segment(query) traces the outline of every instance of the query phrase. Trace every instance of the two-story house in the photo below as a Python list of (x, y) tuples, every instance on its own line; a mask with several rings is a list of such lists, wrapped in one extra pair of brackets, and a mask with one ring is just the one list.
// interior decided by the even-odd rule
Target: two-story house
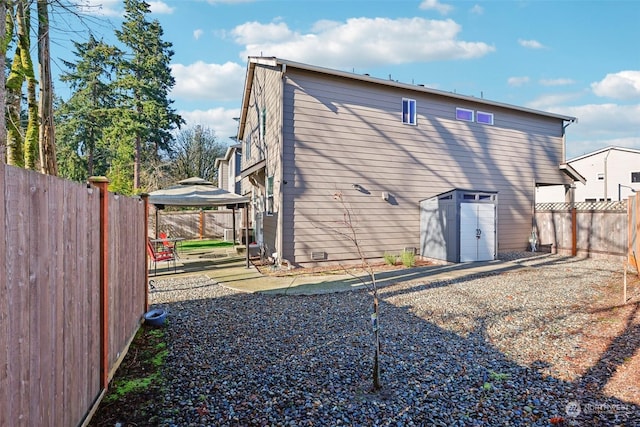
[[(382, 258), (384, 253), (416, 248), (420, 252), (420, 201), (454, 189), (478, 190), (497, 194), (495, 232), (499, 252), (526, 249), (531, 230), (536, 186), (554, 184), (570, 186), (575, 179), (565, 164), (565, 129), (575, 118), (409, 84), (269, 57), (249, 57), (237, 138), (242, 145), (242, 194), (251, 195), (256, 239), (266, 253), (300, 266), (322, 263), (344, 263), (357, 260), (359, 256), (352, 243), (340, 233), (349, 231), (344, 224), (344, 207), (350, 213), (360, 246), (368, 259)], [(334, 196), (340, 193), (345, 206)]]

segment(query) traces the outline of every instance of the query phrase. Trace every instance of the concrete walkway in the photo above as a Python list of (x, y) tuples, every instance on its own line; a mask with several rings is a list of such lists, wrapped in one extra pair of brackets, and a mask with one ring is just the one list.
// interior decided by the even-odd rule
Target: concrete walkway
[[(155, 277), (150, 270), (150, 279), (176, 278), (192, 275), (204, 275), (223, 286), (244, 292), (256, 292), (307, 295), (363, 289), (371, 282), (365, 273), (356, 277), (347, 273), (293, 274), (286, 276), (263, 275), (252, 265), (247, 269), (246, 259), (231, 252), (219, 251), (183, 254), (177, 262), (177, 272), (174, 273), (173, 268), (167, 268), (165, 262), (160, 266)], [(495, 261), (462, 263), (458, 264), (436, 265), (377, 272), (376, 277), (378, 288), (400, 282), (425, 281), (423, 282), (450, 280), (478, 274), (497, 273), (523, 268), (520, 264), (512, 262), (495, 260)]]

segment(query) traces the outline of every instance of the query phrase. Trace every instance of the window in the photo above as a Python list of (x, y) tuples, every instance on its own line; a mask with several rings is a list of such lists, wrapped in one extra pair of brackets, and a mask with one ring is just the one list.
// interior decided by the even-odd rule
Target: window
[(598, 173), (597, 176), (597, 180), (604, 180), (604, 173)]
[(260, 142), (263, 143), (265, 142), (266, 130), (266, 108), (263, 108), (259, 116), (259, 134)]
[(274, 198), (273, 191), (274, 177), (272, 176), (268, 176), (266, 184), (266, 216), (272, 216), (274, 211)]
[(631, 172), (631, 182), (634, 183), (640, 183), (640, 172)]
[(485, 112), (477, 111), (477, 122), (482, 124), (493, 125), (494, 123), (494, 117), (493, 113), (489, 113)]
[(245, 138), (244, 145), (244, 159), (248, 161), (250, 159), (251, 143), (250, 139), (251, 141), (250, 135), (246, 135)]
[(402, 123), (407, 124), (416, 125), (416, 100), (403, 98), (402, 103)]
[(456, 108), (456, 119), (466, 121), (473, 122), (474, 120), (474, 112), (475, 111), (462, 108)]

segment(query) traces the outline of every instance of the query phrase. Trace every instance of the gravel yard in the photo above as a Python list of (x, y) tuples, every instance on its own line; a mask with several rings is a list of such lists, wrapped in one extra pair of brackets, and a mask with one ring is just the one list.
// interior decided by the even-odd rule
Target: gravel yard
[(157, 280), (151, 303), (168, 311), (167, 342), (169, 353), (163, 373), (164, 390), (149, 424), (168, 426), (390, 426), (605, 425), (640, 426), (638, 383), (625, 384), (626, 378), (618, 379), (617, 389), (629, 394), (625, 400), (614, 397), (606, 385), (625, 364), (638, 359), (640, 344), (637, 285), (630, 308), (635, 322), (628, 325), (622, 349), (610, 349), (605, 357), (585, 339), (593, 326), (593, 313), (588, 310), (614, 280), (621, 283), (621, 262), (573, 259), (547, 255), (516, 261), (529, 267), (501, 274), (445, 281), (415, 281), (380, 288), (381, 361), (383, 390), (371, 391), (373, 342), (370, 318), (372, 298), (365, 290), (311, 296), (244, 294), (213, 283), (206, 276)]

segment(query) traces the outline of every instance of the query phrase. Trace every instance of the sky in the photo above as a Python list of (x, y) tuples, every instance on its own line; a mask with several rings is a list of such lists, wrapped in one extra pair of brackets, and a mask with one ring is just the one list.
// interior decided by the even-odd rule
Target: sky
[[(163, 41), (172, 43), (173, 54), (171, 68), (176, 83), (170, 94), (175, 109), (185, 119), (187, 128), (199, 125), (210, 128), (222, 142), (232, 143), (231, 137), (236, 134), (248, 56), (275, 56), (283, 59), (407, 83), (422, 84), (432, 88), (578, 118), (567, 129), (567, 159), (609, 146), (640, 148), (640, 1), (634, 0), (521, 0), (466, 1), (421, 0), (148, 0), (152, 12), (146, 19), (159, 21), (164, 31)], [(83, 22), (66, 19), (53, 24), (51, 47), (55, 74), (65, 70), (62, 60), (75, 61), (69, 39), (85, 41), (88, 28), (97, 37), (116, 45), (114, 30), (122, 26), (123, 0), (81, 0), (85, 5)], [(65, 83), (55, 82), (55, 87), (64, 99)]]

